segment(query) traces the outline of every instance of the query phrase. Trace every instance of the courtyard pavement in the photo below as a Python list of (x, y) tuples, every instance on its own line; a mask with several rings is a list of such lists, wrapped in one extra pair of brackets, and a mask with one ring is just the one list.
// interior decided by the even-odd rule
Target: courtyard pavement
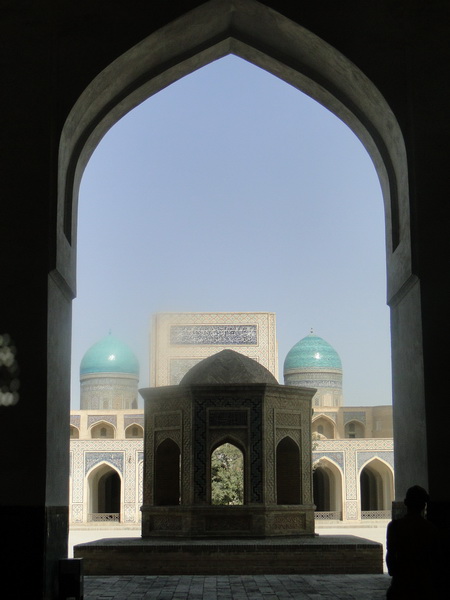
[[(84, 600), (274, 600), (384, 600), (391, 579), (386, 573), (382, 575), (249, 575), (192, 576), (188, 575), (176, 576), (88, 576), (84, 578)], [(141, 532), (137, 529), (110, 528), (112, 529), (71, 530), (69, 539), (70, 549), (69, 555), (73, 556), (72, 545), (106, 537), (138, 537)], [(383, 543), (385, 539), (386, 526), (383, 522), (377, 527), (316, 527), (316, 532), (325, 535), (355, 535)]]
[(86, 577), (84, 581), (84, 600), (262, 600), (384, 600), (390, 579), (388, 575), (382, 575), (266, 575), (244, 576), (142, 576)]

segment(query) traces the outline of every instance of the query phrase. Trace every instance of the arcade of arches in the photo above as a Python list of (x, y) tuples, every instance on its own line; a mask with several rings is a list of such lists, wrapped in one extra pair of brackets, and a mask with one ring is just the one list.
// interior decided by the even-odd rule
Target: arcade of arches
[[(438, 435), (448, 402), (441, 385), (447, 369), (446, 347), (449, 339), (448, 300), (448, 156), (450, 88), (447, 75), (450, 53), (448, 40), (449, 10), (447, 2), (343, 3), (289, 3), (273, 0), (260, 3), (250, 0), (190, 0), (177, 4), (119, 1), (112, 3), (59, 3), (56, 15), (51, 4), (22, 7), (7, 3), (1, 10), (5, 60), (3, 84), (8, 93), (1, 97), (2, 130), (1, 165), (2, 218), (0, 224), (2, 247), (0, 333), (12, 336), (20, 372), (2, 368), (1, 417), (2, 479), (9, 482), (2, 494), (3, 543), (8, 550), (4, 584), (12, 588), (22, 575), (23, 539), (27, 540), (28, 575), (21, 590), (26, 597), (53, 598), (57, 559), (67, 555), (67, 508), (69, 393), (71, 301), (75, 294), (76, 200), (84, 165), (104, 132), (137, 103), (190, 71), (230, 51), (274, 73), (329, 107), (357, 133), (370, 153), (379, 173), (385, 199), (388, 300), (391, 312), (395, 452), (397, 466), (395, 499), (400, 503), (408, 486), (419, 483), (431, 493), (429, 517), (441, 527), (449, 527), (450, 479), (441, 475), (450, 458), (450, 448), (445, 436)], [(383, 481), (382, 466), (377, 464), (378, 474)]]

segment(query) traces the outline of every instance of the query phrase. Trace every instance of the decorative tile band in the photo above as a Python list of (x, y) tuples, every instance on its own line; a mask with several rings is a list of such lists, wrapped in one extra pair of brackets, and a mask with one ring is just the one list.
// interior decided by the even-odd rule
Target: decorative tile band
[(122, 452), (86, 452), (85, 457), (85, 474), (95, 466), (102, 462), (106, 462), (110, 464), (116, 468), (121, 473), (123, 473), (123, 467), (124, 457)]
[(176, 345), (257, 345), (257, 325), (173, 325), (170, 329), (170, 344)]

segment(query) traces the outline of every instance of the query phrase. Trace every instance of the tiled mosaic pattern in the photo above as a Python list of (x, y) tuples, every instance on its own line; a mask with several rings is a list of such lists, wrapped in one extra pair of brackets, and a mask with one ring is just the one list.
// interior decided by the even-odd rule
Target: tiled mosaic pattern
[[(262, 364), (278, 379), (278, 351), (276, 337), (276, 321), (274, 313), (161, 313), (154, 316), (151, 335), (150, 377), (151, 385), (156, 387), (177, 384), (186, 372), (199, 361), (226, 348), (234, 349)], [(189, 336), (193, 339), (193, 343), (188, 343)], [(172, 344), (171, 340), (179, 342)]]
[(360, 495), (360, 477), (361, 469), (372, 460), (377, 458), (386, 463), (393, 473), (393, 439), (366, 439), (324, 440), (317, 441), (313, 455), (313, 461), (317, 462), (322, 458), (326, 458), (338, 466), (343, 476), (343, 491), (344, 517), (348, 520), (359, 520), (361, 516)]
[(76, 439), (71, 441), (71, 473), (70, 486), (71, 496), (70, 500), (71, 504), (70, 518), (72, 523), (86, 523), (89, 503), (90, 489), (90, 475), (101, 465), (106, 465), (118, 472), (121, 478), (122, 493), (121, 514), (121, 522), (136, 523), (140, 521), (140, 508), (142, 504), (142, 487), (143, 439), (116, 440), (112, 439), (94, 439), (82, 440)]
[(255, 345), (258, 343), (257, 336), (257, 325), (222, 325), (217, 324), (213, 325), (174, 325), (170, 327), (170, 345), (219, 345), (223, 346), (242, 345)]

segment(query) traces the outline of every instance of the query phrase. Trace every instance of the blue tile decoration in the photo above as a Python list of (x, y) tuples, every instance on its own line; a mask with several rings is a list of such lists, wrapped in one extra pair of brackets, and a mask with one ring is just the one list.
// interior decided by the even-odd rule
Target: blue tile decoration
[(125, 427), (129, 426), (131, 424), (138, 424), (144, 427), (144, 416), (142, 415), (125, 415), (124, 418), (124, 423)]
[(366, 423), (366, 412), (362, 411), (347, 411), (349, 412), (344, 411), (344, 424), (346, 424), (350, 422), (355, 420), (359, 421), (365, 425)]
[(285, 385), (293, 385), (302, 387), (321, 388), (331, 388), (342, 389), (342, 382), (338, 380), (334, 379), (309, 379), (309, 380), (297, 375), (291, 375), (287, 374), (285, 377)]
[(80, 375), (99, 373), (124, 373), (131, 374), (139, 376), (139, 364), (137, 358), (128, 346), (110, 334), (89, 348), (83, 357), (80, 366)]
[(115, 426), (117, 426), (117, 417), (114, 413), (113, 415), (88, 415), (88, 427), (90, 427), (96, 423), (100, 422), (104, 422), (109, 423)]
[(103, 462), (106, 462), (110, 464), (114, 467), (122, 474), (123, 472), (124, 456), (123, 452), (106, 452), (99, 451), (95, 452), (86, 452), (85, 457), (85, 475), (95, 466)]
[(313, 451), (312, 453), (313, 461), (313, 465), (317, 461), (323, 458), (327, 458), (339, 465), (344, 470), (344, 452), (327, 452)]
[(70, 424), (75, 426), (79, 429), (80, 428), (81, 420), (81, 416), (79, 415), (75, 415), (71, 414), (70, 417)]
[(341, 359), (338, 354), (332, 346), (322, 338), (312, 333), (294, 345), (287, 355), (284, 364), (284, 373), (292, 369), (306, 369), (310, 368), (317, 369), (324, 369), (328, 368), (335, 369), (342, 369)]
[(173, 345), (257, 345), (257, 325), (214, 325), (173, 325), (170, 329), (170, 343)]
[(368, 461), (374, 458), (380, 458), (388, 464), (394, 469), (394, 455), (393, 451), (389, 452), (389, 451), (385, 452), (373, 451), (371, 452), (369, 451), (357, 452), (357, 460), (358, 470)]

